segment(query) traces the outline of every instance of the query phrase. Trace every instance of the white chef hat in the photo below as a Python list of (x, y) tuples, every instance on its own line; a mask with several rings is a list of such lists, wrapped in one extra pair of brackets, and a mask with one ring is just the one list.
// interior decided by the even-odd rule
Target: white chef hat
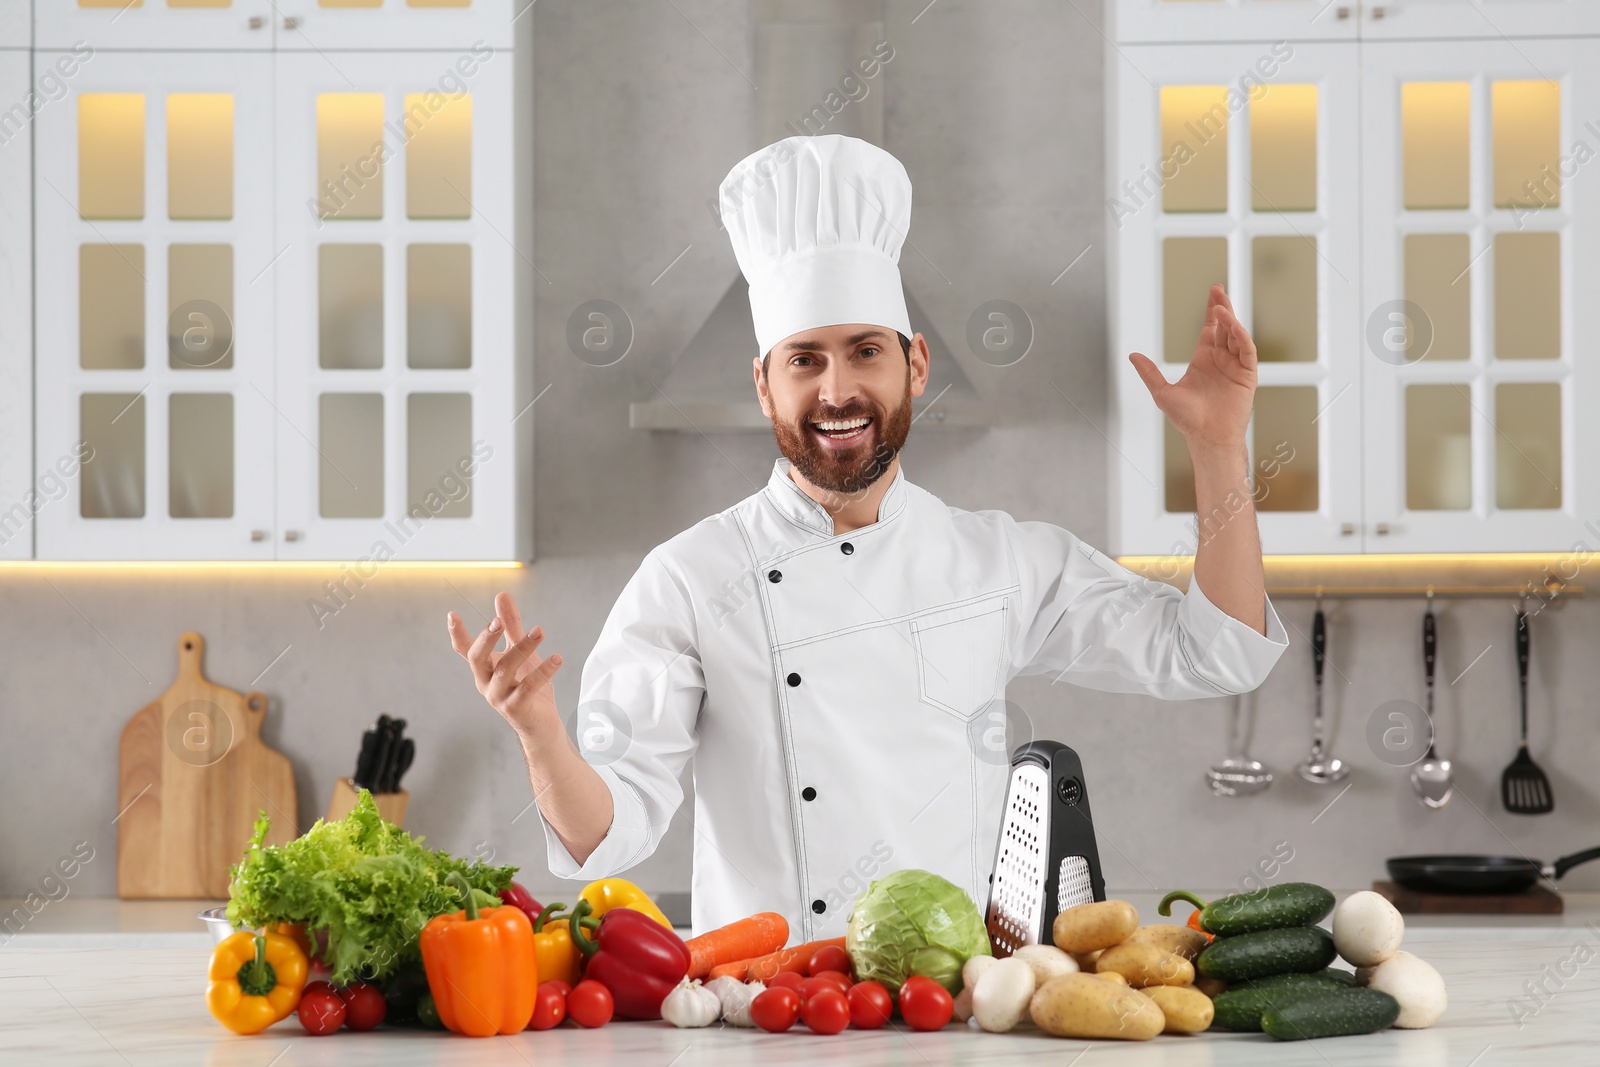
[(905, 169), (890, 153), (861, 139), (836, 135), (789, 137), (750, 154), (730, 171), (718, 190), (720, 215), (749, 288), (750, 303), (760, 356), (791, 335), (822, 326), (850, 323), (879, 325), (912, 336), (897, 262), (909, 224), (912, 189)]

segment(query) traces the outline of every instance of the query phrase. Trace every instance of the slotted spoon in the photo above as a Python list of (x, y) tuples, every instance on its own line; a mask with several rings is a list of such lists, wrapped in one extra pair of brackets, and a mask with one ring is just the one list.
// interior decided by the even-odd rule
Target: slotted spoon
[(1507, 812), (1530, 815), (1549, 813), (1553, 808), (1553, 798), (1547, 775), (1532, 761), (1528, 748), (1527, 703), (1527, 680), (1530, 648), (1529, 631), (1526, 612), (1519, 608), (1516, 615), (1516, 641), (1519, 677), (1521, 723), (1521, 742), (1518, 754), (1502, 775), (1502, 800)]

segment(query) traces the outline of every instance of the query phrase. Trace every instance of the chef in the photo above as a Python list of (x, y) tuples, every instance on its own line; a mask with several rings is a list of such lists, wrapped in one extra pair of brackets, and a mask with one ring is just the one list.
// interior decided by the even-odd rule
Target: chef
[(1181, 381), (1170, 384), (1143, 354), (1131, 357), (1155, 402), (1189, 442), (1200, 514), (1226, 516), (1207, 525), (1188, 592), (1135, 575), (1061, 527), (995, 512), (954, 509), (907, 479), (899, 459), (933, 355), (909, 324), (897, 261), (910, 222), (911, 186), (903, 166), (884, 150), (850, 136), (787, 137), (741, 160), (720, 186), (721, 214), (746, 280), (757, 339), (752, 382), (781, 450), (765, 487), (651, 550), (618, 598), (582, 671), (576, 748), (560, 719), (550, 683), (563, 658), (541, 655), (542, 627), (526, 631), (509, 595), (496, 597), (496, 618), (474, 636), (452, 611), (448, 629), (488, 702), (513, 726), (522, 744), (554, 876), (588, 880), (627, 870), (655, 851), (683, 799), (679, 773), (694, 761), (692, 924), (697, 934), (761, 910), (783, 913), (796, 941), (843, 935), (853, 901), (872, 878), (908, 867), (945, 876), (984, 907), (1009, 775), (1002, 698), (1012, 677), (1038, 673), (1089, 688), (1177, 699), (1237, 694), (1259, 686), (1288, 643), (1265, 592), (1244, 439), (1256, 380), (1256, 351), (1220, 286), (1213, 286), (1197, 350)]

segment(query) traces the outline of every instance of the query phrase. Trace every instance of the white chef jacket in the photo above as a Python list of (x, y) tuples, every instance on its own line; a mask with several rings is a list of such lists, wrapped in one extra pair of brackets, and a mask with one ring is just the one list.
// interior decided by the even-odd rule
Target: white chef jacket
[(763, 910), (784, 914), (794, 941), (843, 935), (851, 906), (872, 879), (903, 868), (922, 868), (948, 878), (984, 909), (1009, 775), (1008, 755), (991, 751), (1006, 683), (1019, 674), (1050, 673), (1086, 688), (1178, 699), (1241, 693), (1260, 685), (1287, 645), (1286, 631), (1268, 600), (1265, 636), (1217, 608), (1192, 581), (1188, 593), (1135, 574), (1054, 524), (950, 507), (897, 471), (872, 525), (835, 535), (831, 515), (789, 479), (789, 460), (779, 457), (766, 487), (651, 550), (621, 593), (583, 670), (580, 698), (584, 707), (608, 707), (619, 722), (603, 752), (585, 753), (612, 793), (615, 815), (606, 837), (580, 866), (545, 822), (550, 868), (557, 877), (588, 880), (622, 872), (653, 853), (681, 802), (680, 772), (692, 755), (695, 798), (691, 921), (696, 934)]

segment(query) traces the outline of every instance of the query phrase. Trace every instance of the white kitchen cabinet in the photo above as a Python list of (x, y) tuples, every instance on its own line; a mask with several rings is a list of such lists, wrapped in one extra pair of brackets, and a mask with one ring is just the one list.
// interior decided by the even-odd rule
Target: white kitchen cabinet
[(512, 47), (512, 20), (536, 0), (272, 0), (277, 17), (276, 46), (279, 50), (319, 52), (348, 49), (448, 49), (464, 51), (477, 43), (508, 50)]
[[(273, 48), (274, 0), (36, 0), (34, 5), (33, 46), (46, 50), (68, 50), (81, 43), (98, 52), (120, 50), (233, 50), (264, 51)], [(10, 6), (27, 7), (12, 0)]]
[(513, 337), (515, 251), (509, 241), (513, 223), (511, 62), (509, 54), (488, 54), (471, 68), (467, 95), (448, 97), (435, 91), (455, 62), (437, 52), (280, 56), (277, 100), (278, 294), (280, 359), (277, 377), (280, 558), (354, 558), (391, 551), (397, 558), (515, 559)]
[(75, 456), (83, 461), (66, 498), (38, 513), (36, 555), (45, 559), (272, 559), (274, 326), (272, 225), (271, 56), (264, 53), (101, 53), (68, 80), (66, 95), (41, 111), (36, 121), (36, 428), (34, 464), (39, 478)]
[(1600, 34), (1600, 5), (1591, 0), (1104, 0), (1110, 38), (1121, 43), (1165, 43), (1433, 39), (1504, 39)]
[(499, 560), (520, 558), (515, 345), (516, 273), (511, 53), (484, 47), (453, 52), (97, 52), (37, 120), (35, 295), (36, 352), (34, 469), (40, 479), (62, 458), (91, 452), (65, 498), (37, 515), (34, 556), (62, 560)]
[(1592, 164), (1600, 139), (1600, 41), (1593, 39), (1364, 44), (1363, 306), (1391, 343), (1363, 345), (1363, 407), (1366, 426), (1365, 493), (1369, 551), (1559, 551), (1589, 536), (1581, 531), (1600, 503), (1600, 366), (1589, 348), (1600, 331), (1600, 179)]
[[(1355, 350), (1359, 343), (1359, 235), (1355, 226), (1359, 184), (1357, 67), (1352, 49), (1334, 43), (1282, 43), (1263, 65), (1254, 45), (1124, 46), (1131, 63), (1115, 65), (1107, 93), (1116, 132), (1108, 156), (1110, 179), (1114, 450), (1112, 538), (1122, 554), (1186, 554), (1226, 516), (1211, 515), (1196, 529), (1193, 482), (1186, 447), (1156, 407), (1126, 355), (1135, 350), (1152, 358), (1171, 381), (1180, 378), (1195, 348), (1210, 284), (1224, 283), (1238, 317), (1251, 329), (1260, 353), (1258, 402), (1249, 437), (1264, 544), (1267, 552), (1346, 552), (1359, 550), (1361, 426)], [(1266, 88), (1239, 80), (1246, 70)], [(1157, 72), (1154, 84), (1134, 72)]]
[[(26, 123), (0, 122), (0, 560), (26, 559), (32, 556), (34, 512), (56, 502), (32, 490), (32, 210), (31, 181), (32, 138)], [(26, 49), (0, 48), (0, 99), (31, 103), (32, 80), (30, 54)], [(0, 13), (0, 31), (15, 35), (14, 18)], [(45, 486), (50, 497), (59, 492), (54, 480)]]
[[(1600, 368), (1577, 347), (1597, 332), (1592, 294), (1600, 287), (1600, 228), (1592, 157), (1600, 143), (1600, 38), (1287, 43), (1207, 46), (1121, 45), (1108, 96), (1113, 392), (1113, 541), (1119, 554), (1187, 555), (1199, 537), (1186, 449), (1153, 408), (1125, 353), (1143, 350), (1176, 380), (1188, 358), (1208, 283), (1224, 280), (1262, 355), (1251, 435), (1262, 544), (1267, 553), (1548, 551), (1570, 548), (1600, 497), (1596, 420), (1581, 418), (1600, 401)], [(1226, 122), (1207, 119), (1223, 89), (1249, 68), (1266, 84)], [(1295, 459), (1263, 469), (1263, 449), (1287, 440)], [(1315, 455), (1315, 494), (1308, 494), (1301, 456)], [(1261, 48), (1277, 49), (1270, 75), (1254, 66)], [(1261, 188), (1262, 148), (1277, 173)], [(1272, 194), (1285, 180), (1316, 194)], [(1185, 140), (1196, 149), (1179, 159), (1172, 145)]]

